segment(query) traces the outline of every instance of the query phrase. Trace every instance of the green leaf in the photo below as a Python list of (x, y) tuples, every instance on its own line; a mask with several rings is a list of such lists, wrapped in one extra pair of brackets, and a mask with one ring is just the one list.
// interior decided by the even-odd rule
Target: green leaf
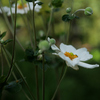
[(0, 43), (4, 44), (2, 45), (5, 45), (10, 42), (14, 40), (10, 39), (9, 39)]
[(6, 83), (5, 84), (6, 76), (1, 76), (0, 79), (0, 97), (2, 95), (2, 91), (4, 86)]
[(28, 2), (32, 2), (37, 0), (25, 0)]
[(42, 2), (38, 2), (35, 4), (41, 5), (44, 3)]
[(11, 82), (7, 85), (5, 85), (4, 89), (10, 92), (11, 93), (15, 93), (19, 92), (22, 88), (21, 84), (17, 81), (13, 81)]
[(34, 59), (34, 51), (33, 50), (28, 48), (28, 49), (25, 50), (25, 58), (24, 56), (25, 60), (26, 61), (32, 62)]
[(66, 22), (67, 22), (75, 18), (79, 19), (78, 18), (76, 15), (70, 14), (66, 14), (62, 16), (62, 20)]
[(2, 32), (4, 33), (0, 34), (0, 41), (6, 34), (6, 32)]
[(1, 76), (0, 79), (0, 84), (4, 82), (5, 82), (6, 76)]
[(69, 16), (70, 15), (66, 14), (62, 16), (62, 20), (66, 22), (69, 21), (70, 21)]

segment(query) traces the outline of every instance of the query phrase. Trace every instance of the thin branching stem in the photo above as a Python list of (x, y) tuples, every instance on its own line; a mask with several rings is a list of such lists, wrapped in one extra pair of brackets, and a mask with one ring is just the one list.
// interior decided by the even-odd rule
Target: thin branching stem
[(65, 70), (62, 76), (59, 81), (55, 91), (51, 100), (54, 100), (55, 96), (57, 92), (61, 82), (65, 75), (67, 70), (67, 66), (66, 65)]
[[(25, 78), (18, 65), (16, 64), (18, 63), (13, 63), (20, 75), (23, 80), (23, 81), (25, 84), (30, 94), (33, 99), (34, 100), (35, 100), (35, 98), (29, 87), (29, 86)], [(4, 45), (3, 48), (6, 54), (9, 58), (10, 59), (11, 59), (11, 55), (8, 50), (4, 48)]]
[(46, 36), (46, 40), (48, 36), (50, 31), (52, 19), (53, 13), (53, 8), (51, 8), (50, 19), (49, 18), (48, 28)]
[[(33, 27), (34, 39), (34, 50), (36, 50), (37, 46), (37, 40), (36, 37), (37, 39), (36, 33), (35, 20), (35, 11), (34, 13), (35, 9), (35, 2), (33, 0), (33, 24), (32, 22)], [(39, 100), (39, 89), (38, 76), (38, 66), (35, 66), (36, 78), (36, 83), (37, 95), (37, 100)]]
[[(14, 38), (14, 32), (12, 27), (11, 26), (6, 14), (4, 11), (2, 7), (2, 4), (0, 0), (0, 5), (4, 18), (7, 25), (11, 32)], [(22, 49), (24, 52), (25, 50), (23, 46), (22, 46), (17, 37), (16, 36), (16, 41)]]
[(5, 83), (7, 81), (11, 73), (13, 66), (14, 57), (15, 53), (15, 45), (16, 33), (16, 25), (17, 13), (17, 0), (15, 2), (15, 13), (14, 26), (14, 32), (13, 45), (12, 57), (11, 64), (9, 71), (6, 78)]
[[(10, 69), (10, 65), (7, 55), (8, 55), (4, 47), (3, 48), (3, 52), (6, 60), (9, 67)], [(22, 88), (22, 91), (25, 95), (28, 100), (31, 100), (28, 96)], [(12, 70), (12, 74), (16, 81), (17, 80), (18, 80), (14, 72)]]
[(45, 100), (45, 72), (44, 59), (44, 51), (42, 55), (43, 55), (43, 63), (42, 68), (43, 66), (42, 71), (42, 100)]
[(36, 66), (35, 69), (36, 80), (36, 84), (37, 94), (37, 100), (39, 100), (39, 91), (38, 78), (38, 66)]
[(35, 2), (33, 0), (33, 28), (34, 38), (35, 48), (36, 50), (37, 44), (36, 37), (36, 33), (35, 20), (35, 12), (34, 14), (35, 6)]
[(3, 76), (4, 69), (3, 64), (3, 55), (2, 48), (2, 44), (0, 44), (1, 46), (1, 76)]

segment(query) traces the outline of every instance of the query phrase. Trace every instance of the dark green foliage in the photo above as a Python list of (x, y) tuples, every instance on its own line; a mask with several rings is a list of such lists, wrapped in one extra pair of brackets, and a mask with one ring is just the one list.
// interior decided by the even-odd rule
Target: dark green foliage
[(52, 0), (51, 5), (53, 5), (55, 7), (61, 7), (62, 6), (63, 0)]
[(11, 39), (9, 39), (4, 41), (0, 44), (4, 44), (5, 45), (10, 42), (14, 40)]
[(8, 91), (8, 92), (15, 93), (19, 92), (22, 88), (22, 87), (19, 80), (17, 81), (13, 81), (9, 83), (9, 84), (4, 87), (4, 89)]
[(35, 4), (41, 5), (44, 3), (42, 2), (38, 2)]
[(74, 19), (75, 18), (77, 18), (78, 20), (79, 17), (75, 15), (71, 14), (66, 14), (62, 16), (62, 20), (66, 22), (67, 22)]
[(32, 2), (37, 0), (25, 0), (28, 2)]
[(0, 34), (0, 41), (6, 34), (6, 32), (2, 32), (4, 33)]
[(28, 49), (25, 50), (25, 58), (24, 56), (25, 60), (26, 61), (33, 62), (34, 58), (35, 60), (34, 51), (33, 50), (28, 48)]
[(6, 76), (1, 76), (0, 79), (0, 100), (1, 98), (3, 87), (4, 87), (6, 83), (5, 84)]

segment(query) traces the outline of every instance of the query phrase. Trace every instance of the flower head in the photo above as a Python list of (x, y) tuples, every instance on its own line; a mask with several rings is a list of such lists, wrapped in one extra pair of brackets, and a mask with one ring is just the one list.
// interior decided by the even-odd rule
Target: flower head
[[(22, 3), (21, 0), (19, 0), (17, 3), (17, 13), (20, 14), (28, 13), (29, 10), (33, 10), (33, 3), (31, 2), (29, 2), (29, 4), (24, 0), (23, 1)], [(41, 6), (37, 4), (35, 6), (35, 11), (38, 12), (39, 12), (42, 7), (43, 6)], [(13, 14), (15, 13), (15, 4), (13, 4), (11, 9)], [(11, 14), (9, 10), (8, 16), (9, 15)], [(39, 2), (40, 1), (35, 1), (35, 3)]]
[(8, 13), (10, 10), (10, 8), (6, 6), (5, 6), (0, 9), (0, 13), (2, 13), (2, 9), (5, 13)]
[(67, 66), (71, 67), (76, 70), (80, 69), (78, 67), (78, 65), (85, 68), (92, 68), (99, 67), (99, 65), (97, 64), (92, 65), (90, 64), (85, 63), (82, 61), (86, 61), (92, 58), (93, 56), (90, 54), (89, 53), (86, 48), (75, 49), (72, 45), (66, 45), (62, 43), (60, 45), (60, 50), (55, 44), (51, 45), (52, 50), (55, 50), (57, 52), (52, 54), (54, 54), (57, 55), (63, 59), (64, 61), (65, 59), (65, 61), (67, 65)]

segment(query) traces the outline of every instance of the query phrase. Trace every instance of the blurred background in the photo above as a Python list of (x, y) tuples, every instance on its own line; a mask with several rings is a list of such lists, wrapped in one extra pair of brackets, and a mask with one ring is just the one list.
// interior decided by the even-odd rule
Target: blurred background
[[(99, 11), (100, 7), (100, 3), (99, 0), (64, 0), (64, 2), (61, 8), (57, 11), (53, 13), (53, 18), (52, 25), (49, 36), (55, 38), (57, 42), (58, 47), (61, 42), (66, 43), (67, 33), (68, 35), (69, 29), (69, 23), (66, 23), (62, 21), (62, 17), (65, 13), (66, 15), (66, 10), (67, 6), (72, 8), (72, 12), (76, 11), (78, 9), (83, 9), (87, 7), (91, 7), (93, 10), (93, 15), (91, 16), (85, 16), (83, 12), (78, 12), (77, 15), (81, 18), (72, 20), (70, 26), (70, 31), (69, 40), (68, 44), (70, 44), (77, 48), (86, 47), (88, 50), (93, 56), (94, 57), (90, 60), (86, 62), (92, 64), (100, 64), (100, 15)], [(61, 84), (58, 92), (54, 100), (100, 100), (100, 68), (89, 69), (81, 68), (80, 66), (78, 71), (76, 71), (69, 67), (68, 67), (66, 75)], [(51, 59), (52, 64), (49, 66), (45, 73), (46, 75), (45, 79), (46, 91), (45, 100), (50, 100), (53, 94), (56, 87), (57, 82), (60, 76), (62, 67), (63, 60), (54, 56), (50, 57), (55, 59)], [(16, 44), (16, 61), (24, 75), (30, 87), (30, 88), (34, 95), (36, 95), (35, 73), (33, 64), (29, 62), (22, 62), (23, 56), (24, 58), (24, 53), (17, 43)], [(42, 39), (42, 34), (45, 34), (46, 30), (45, 28), (48, 24), (50, 12), (50, 9), (48, 5), (50, 2), (50, 0), (46, 1), (45, 0), (41, 0), (44, 4), (43, 3), (42, 8), (39, 13), (35, 13), (35, 19), (37, 36), (38, 36), (37, 40)], [(29, 34), (24, 23), (23, 18), (26, 20), (26, 15), (18, 15), (17, 18), (17, 36), (19, 40), (24, 47), (25, 48), (27, 48), (30, 43), (30, 39)], [(27, 100), (27, 98), (25, 97), (23, 92), (21, 91), (15, 94), (10, 93), (7, 91), (3, 91), (3, 93), (2, 100)], [(1, 13), (0, 16), (0, 31), (2, 32), (7, 31), (7, 35), (4, 39), (12, 38), (11, 32), (10, 32), (9, 28), (6, 23), (3, 15)], [(39, 91), (40, 97), (43, 97), (42, 96), (42, 78), (41, 76), (42, 72), (40, 67), (39, 70), (39, 81), (40, 93)], [(6, 75), (8, 71), (8, 66), (6, 61), (4, 57), (3, 56), (4, 62), (4, 75)], [(5, 47), (9, 50), (8, 51), (12, 53), (12, 43), (10, 43)], [(3, 4), (3, 6), (8, 6), (9, 8), (9, 4), (8, 0), (1, 0)], [(19, 79), (21, 77), (14, 67), (14, 71)], [(22, 81), (22, 86), (25, 91), (29, 94), (23, 82)], [(10, 77), (9, 82), (14, 81), (14, 77)], [(11, 21), (11, 17), (9, 16), (8, 18), (10, 22)], [(57, 64), (55, 66), (55, 63), (59, 63)], [(66, 66), (65, 63), (64, 66)], [(42, 100), (41, 98), (39, 99)]]

